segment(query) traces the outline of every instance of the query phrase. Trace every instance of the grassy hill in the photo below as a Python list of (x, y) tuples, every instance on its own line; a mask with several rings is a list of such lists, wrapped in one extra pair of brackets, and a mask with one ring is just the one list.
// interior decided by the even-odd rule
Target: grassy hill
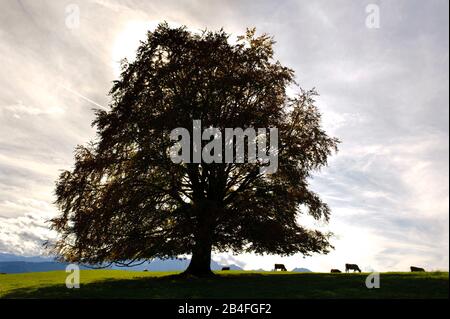
[(382, 286), (378, 289), (368, 289), (365, 285), (366, 274), (291, 273), (257, 272), (240, 271), (216, 272), (221, 275), (213, 279), (175, 279), (171, 276), (176, 272), (141, 272), (114, 270), (82, 270), (80, 276), (80, 289), (67, 289), (65, 285), (66, 272), (60, 271), (0, 275), (0, 298), (449, 298), (449, 272), (413, 273), (382, 273), (380, 282)]

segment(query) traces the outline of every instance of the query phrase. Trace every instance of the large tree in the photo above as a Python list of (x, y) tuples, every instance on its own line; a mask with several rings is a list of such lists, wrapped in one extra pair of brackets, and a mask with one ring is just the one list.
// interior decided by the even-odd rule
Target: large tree
[[(320, 126), (320, 114), (314, 103), (315, 90), (300, 90), (296, 96), (287, 95), (287, 88), (297, 87), (293, 71), (273, 59), (273, 40), (266, 35), (256, 36), (253, 29), (233, 43), (225, 31), (193, 33), (184, 28), (173, 28), (161, 23), (138, 48), (134, 62), (123, 61), (120, 79), (112, 84), (110, 111), (98, 110), (93, 124), (97, 130), (97, 138), (86, 146), (77, 146), (74, 169), (61, 173), (56, 186), (57, 204), (62, 214), (52, 220), (52, 227), (60, 233), (53, 250), (66, 261), (92, 264), (125, 263), (154, 258), (166, 258), (190, 254), (192, 259), (185, 273), (199, 276), (210, 275), (211, 251), (249, 252), (287, 255), (296, 254), (326, 253), (332, 248), (328, 234), (300, 226), (302, 214), (308, 214), (317, 219), (329, 221), (330, 208), (309, 188), (308, 180), (313, 172), (327, 164), (327, 159), (336, 149), (338, 141), (328, 136)], [(278, 170), (274, 173), (265, 173), (260, 170), (262, 163), (173, 163), (168, 150), (174, 143), (170, 138), (170, 132), (177, 127), (192, 129), (193, 120), (202, 120), (202, 127), (229, 128), (277, 128), (279, 133)]]

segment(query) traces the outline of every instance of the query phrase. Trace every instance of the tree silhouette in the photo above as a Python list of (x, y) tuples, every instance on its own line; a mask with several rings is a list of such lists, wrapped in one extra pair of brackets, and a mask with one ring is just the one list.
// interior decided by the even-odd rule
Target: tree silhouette
[[(314, 103), (315, 91), (300, 91), (296, 97), (288, 97), (286, 89), (295, 85), (293, 71), (273, 59), (273, 40), (266, 35), (255, 36), (255, 29), (249, 30), (233, 44), (224, 31), (192, 33), (185, 28), (171, 28), (164, 22), (142, 42), (134, 62), (123, 61), (120, 79), (114, 82), (111, 92), (111, 111), (97, 110), (93, 124), (97, 129), (97, 139), (86, 146), (76, 147), (74, 168), (61, 174), (56, 184), (56, 203), (62, 213), (50, 222), (59, 235), (52, 250), (66, 261), (94, 264), (122, 263), (192, 254), (191, 262), (185, 273), (200, 276), (210, 275), (211, 251), (253, 252), (286, 255), (295, 254), (327, 253), (332, 247), (329, 242), (329, 234), (304, 228), (297, 222), (302, 214), (309, 214), (318, 220), (329, 221), (329, 207), (309, 188), (308, 179), (312, 173), (327, 164), (327, 157), (337, 149), (338, 140), (327, 136), (320, 126), (320, 115)], [(259, 171), (262, 163), (173, 163), (167, 150), (175, 143), (169, 139), (172, 128), (183, 127), (192, 131), (192, 122), (200, 118), (203, 127), (230, 128), (279, 128), (278, 170), (271, 175)]]

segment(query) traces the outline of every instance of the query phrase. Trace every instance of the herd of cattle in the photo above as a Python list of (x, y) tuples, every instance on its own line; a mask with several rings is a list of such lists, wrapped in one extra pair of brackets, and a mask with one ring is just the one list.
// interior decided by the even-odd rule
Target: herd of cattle
[[(357, 264), (345, 264), (345, 272), (347, 273), (351, 271), (349, 270), (353, 270), (353, 273), (357, 271), (361, 273), (361, 270)], [(287, 270), (284, 264), (275, 264), (274, 267), (274, 271), (280, 270), (281, 271), (287, 271)], [(411, 272), (425, 272), (425, 269), (419, 267), (411, 266), (410, 268)], [(342, 272), (338, 269), (331, 269), (330, 273), (340, 273)], [(230, 270), (230, 267), (224, 267), (223, 266), (222, 271), (226, 271)]]

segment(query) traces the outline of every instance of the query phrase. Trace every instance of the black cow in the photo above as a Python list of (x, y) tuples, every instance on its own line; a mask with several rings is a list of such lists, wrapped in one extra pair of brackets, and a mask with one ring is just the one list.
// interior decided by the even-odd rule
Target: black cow
[(284, 264), (275, 264), (274, 267), (274, 271), (277, 271), (278, 269), (282, 271), (287, 271), (287, 270)]
[(359, 267), (357, 266), (359, 265), (353, 264), (345, 264), (345, 270), (347, 274), (350, 270), (354, 270), (352, 271), (355, 272), (357, 271), (361, 273), (361, 271)]
[(230, 267), (222, 267), (222, 271), (229, 271), (230, 269)]
[(411, 272), (425, 272), (425, 269), (419, 267), (411, 266), (410, 268)]
[(331, 269), (331, 271), (329, 272), (334, 273), (340, 273), (342, 272), (338, 269)]

